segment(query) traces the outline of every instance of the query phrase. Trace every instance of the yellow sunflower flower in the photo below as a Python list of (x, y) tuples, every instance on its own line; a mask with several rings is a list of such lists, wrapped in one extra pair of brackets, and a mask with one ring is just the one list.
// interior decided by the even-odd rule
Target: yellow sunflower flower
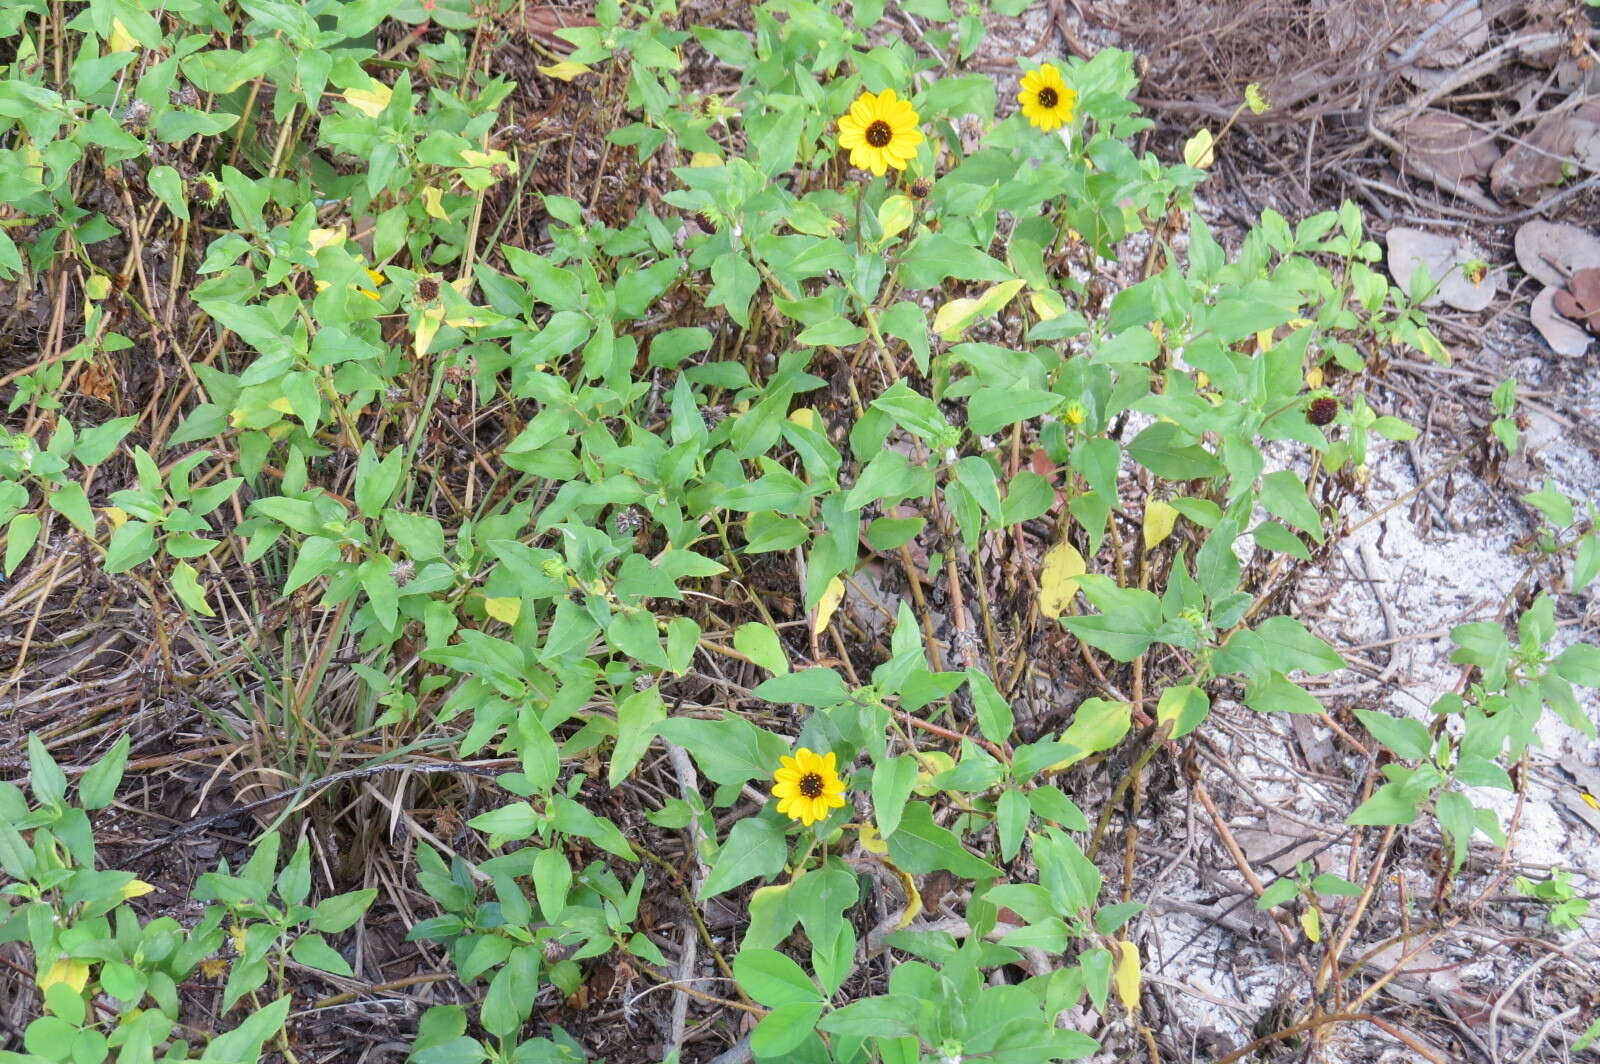
[(1077, 93), (1065, 85), (1059, 70), (1053, 65), (1045, 64), (1037, 70), (1025, 73), (1021, 80), (1021, 90), (1017, 96), (1023, 115), (1034, 125), (1044, 131), (1049, 132), (1072, 121)]
[(836, 755), (831, 751), (824, 756), (803, 747), (796, 750), (794, 755), (780, 758), (781, 766), (774, 774), (775, 783), (771, 794), (779, 800), (778, 811), (806, 826), (825, 819), (831, 810), (845, 806), (844, 784), (836, 770)]
[(878, 94), (863, 92), (852, 104), (849, 111), (838, 119), (840, 147), (849, 150), (851, 165), (871, 171), (875, 176), (883, 176), (888, 168), (903, 170), (924, 138), (918, 127), (919, 118), (909, 101), (899, 98), (891, 87)]

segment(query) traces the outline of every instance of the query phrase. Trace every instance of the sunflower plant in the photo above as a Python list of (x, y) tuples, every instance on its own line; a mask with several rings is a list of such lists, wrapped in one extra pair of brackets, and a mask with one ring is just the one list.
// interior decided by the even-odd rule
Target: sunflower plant
[[(159, 607), (177, 642), (210, 649), (249, 630), (248, 651), (212, 662), (240, 702), (213, 723), (301, 789), (287, 825), (344, 777), (340, 761), (440, 782), (372, 813), (358, 797), (316, 831), (373, 816), (399, 876), (428, 896), (405, 937), (437, 944), (458, 1001), (423, 1013), (411, 1049), (418, 1064), (582, 1059), (585, 1033), (550, 1017), (612, 993), (619, 973), (654, 984), (734, 1055), (829, 1064), (997, 1059), (1017, 1064), (1146, 1051), (1142, 935), (1154, 915), (1108, 851), (1113, 825), (1137, 825), (1148, 766), (1182, 754), (1217, 706), (1265, 714), (1325, 712), (1310, 678), (1345, 668), (1340, 651), (1277, 606), (1292, 575), (1330, 550), (1376, 449), (1416, 434), (1372, 384), (1376, 352), (1448, 358), (1422, 309), (1388, 281), (1354, 203), (1292, 222), (1269, 209), (1237, 240), (1223, 241), (1194, 207), (1226, 132), (1198, 140), (1188, 163), (1144, 150), (1133, 56), (1114, 48), (989, 75), (964, 68), (985, 36), (979, 9), (916, 0), (926, 34), (905, 40), (876, 1), (764, 0), (737, 24), (689, 25), (673, 0), (596, 3), (593, 24), (555, 30), (572, 54), (532, 67), (553, 109), (534, 114), (490, 62), (502, 15), (442, 0), (393, 9), (409, 30), (386, 52), (382, 7), (308, 0), (194, 11), (93, 0), (67, 25), (30, 0), (0, 15), (17, 58), (0, 71), (0, 170), (16, 214), (0, 221), (0, 278), (57, 270), (74, 339), (16, 381), (16, 423), (0, 429), (0, 508), (8, 577), (81, 558)], [(322, 868), (268, 827), (245, 864), (201, 877), (197, 926), (136, 918), (142, 883), (98, 867), (90, 811), (109, 803), (129, 750), (125, 736), (67, 803), (67, 774), (32, 740), (31, 795), (0, 783), (0, 928), (30, 949), (43, 1010), (24, 1036), (29, 1060), (252, 1059), (296, 1050), (286, 1019), (316, 972), (368, 992), (340, 945), (374, 900), (358, 869)], [(1439, 823), (1454, 876), (1474, 840), (1504, 838), (1476, 788), (1508, 786), (1546, 711), (1587, 732), (1574, 688), (1600, 685), (1595, 648), (1559, 642), (1555, 593), (1531, 600), (1512, 623), (1463, 624), (1451, 637), (1472, 682), (1436, 706), (1437, 728), (1364, 709), (1346, 724), (1393, 755), (1353, 824)], [(121, 168), (142, 213), (189, 254), (177, 319), (115, 285), (118, 224), (71, 195), (105, 168)], [(1547, 520), (1528, 556), (1528, 587), (1582, 587), (1600, 567), (1594, 521), (1552, 487), (1523, 500)], [(67, 379), (181, 357), (148, 417), (116, 416), (68, 394)], [(192, 1048), (180, 991), (195, 978), (222, 981), (228, 1031)], [(552, 144), (601, 168), (556, 192)], [(1515, 444), (1514, 382), (1495, 394), (1495, 439)], [(1282, 903), (1323, 889), (1302, 876), (1267, 889)], [(75, 51), (44, 63), (37, 49), (65, 38)]]

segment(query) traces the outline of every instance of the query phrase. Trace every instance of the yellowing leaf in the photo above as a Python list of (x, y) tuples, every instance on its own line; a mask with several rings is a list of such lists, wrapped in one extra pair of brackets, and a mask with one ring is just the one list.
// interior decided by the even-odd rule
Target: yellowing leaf
[(494, 597), (485, 599), (485, 611), (491, 617), (508, 625), (514, 625), (520, 616), (522, 601), (520, 597)]
[(39, 980), (40, 989), (45, 989), (57, 983), (64, 983), (76, 991), (82, 992), (87, 982), (89, 973), (89, 964), (83, 960), (62, 957), (56, 960), (51, 967)]
[(888, 847), (877, 827), (873, 824), (863, 823), (858, 830), (858, 839), (863, 849), (870, 853), (880, 856), (888, 855)]
[(845, 585), (840, 577), (834, 576), (827, 585), (817, 605), (812, 625), (812, 633), (817, 634), (824, 630), (835, 613), (845, 594)]
[(197, 572), (188, 562), (182, 561), (175, 567), (171, 580), (172, 589), (182, 602), (201, 615), (209, 617), (215, 616), (215, 612), (206, 599), (206, 588), (199, 582)]
[(788, 418), (789, 421), (801, 427), (814, 430), (816, 428), (817, 418), (815, 411), (809, 408), (800, 408), (791, 412)]
[(425, 211), (429, 217), (441, 220), (447, 220), (448, 216), (442, 207), (442, 191), (436, 187), (430, 185), (423, 188), (422, 195)]
[(1030, 306), (1038, 318), (1042, 321), (1052, 320), (1062, 315), (1067, 309), (1064, 301), (1058, 292), (1047, 290), (1035, 290), (1030, 292), (1029, 297)]
[(1053, 547), (1044, 555), (1039, 590), (1039, 608), (1042, 615), (1051, 619), (1059, 617), (1076, 594), (1079, 586), (1077, 578), (1086, 571), (1085, 561), (1079, 551), (1070, 544), (1063, 542)]
[(901, 194), (895, 194), (886, 198), (878, 210), (878, 220), (885, 241), (896, 236), (910, 226), (914, 218), (915, 208), (911, 197)]
[(958, 339), (961, 333), (979, 317), (994, 313), (1007, 304), (1027, 284), (1024, 280), (1016, 279), (991, 286), (978, 298), (960, 298), (949, 301), (936, 312), (933, 331), (949, 343)]
[(1209, 129), (1203, 128), (1198, 131), (1186, 142), (1183, 152), (1183, 158), (1186, 165), (1203, 169), (1208, 168), (1214, 161), (1214, 138)]
[(1316, 908), (1306, 908), (1300, 915), (1300, 922), (1307, 939), (1314, 943), (1321, 941), (1320, 914)]
[(496, 324), (504, 320), (504, 316), (486, 308), (466, 306), (456, 308), (445, 315), (444, 323), (456, 328), (476, 328)]
[(1306, 374), (1305, 377), (1306, 384), (1308, 389), (1315, 390), (1321, 388), (1324, 382), (1324, 372), (1321, 366), (1311, 368)]
[(507, 158), (504, 152), (498, 151), (484, 152), (473, 149), (461, 149), (460, 154), (465, 164), (474, 167), (489, 167), (494, 165), (498, 162), (504, 162)]
[(143, 896), (153, 892), (155, 888), (151, 884), (135, 879), (124, 885), (119, 892), (120, 897), (125, 900)]
[(416, 356), (420, 358), (425, 355), (444, 317), (444, 307), (430, 307), (423, 310), (419, 317), (415, 328), (413, 349)]
[(1142, 975), (1138, 947), (1131, 942), (1122, 939), (1117, 943), (1118, 955), (1113, 974), (1114, 983), (1119, 1000), (1131, 1012), (1137, 1009)]
[(690, 168), (707, 168), (725, 165), (723, 158), (713, 153), (696, 151), (692, 153), (689, 164)]
[(308, 245), (313, 254), (326, 247), (333, 246), (343, 243), (347, 238), (347, 228), (343, 226), (336, 229), (332, 228), (315, 228), (310, 231), (307, 238)]
[(978, 299), (962, 297), (946, 302), (937, 310), (932, 330), (946, 341), (953, 341), (977, 316)]
[(1245, 88), (1245, 98), (1247, 105), (1253, 114), (1260, 115), (1270, 109), (1270, 103), (1261, 87), (1258, 83), (1248, 83)]
[(1147, 502), (1144, 510), (1142, 529), (1144, 546), (1147, 551), (1158, 545), (1171, 535), (1179, 513), (1172, 505), (1164, 500), (1152, 499)]
[(906, 908), (896, 926), (895, 930), (903, 930), (910, 925), (923, 909), (923, 902), (912, 876), (896, 868), (898, 874), (907, 899)]
[(1272, 350), (1274, 342), (1274, 329), (1259, 330), (1256, 334), (1256, 342), (1258, 350), (1264, 352)]
[(111, 288), (110, 279), (103, 274), (95, 273), (89, 276), (85, 282), (85, 294), (90, 300), (97, 301), (105, 299), (110, 292)]
[(120, 19), (113, 18), (111, 31), (107, 39), (108, 54), (129, 51), (134, 51), (138, 49), (138, 42), (127, 29)]
[(979, 299), (979, 314), (984, 315), (996, 312), (1007, 304), (1027, 285), (1023, 279), (1014, 279), (991, 286)]
[(342, 93), (344, 100), (369, 117), (378, 117), (387, 109), (392, 97), (392, 88), (374, 80), (371, 87), (366, 89), (349, 89)]
[(105, 515), (110, 529), (114, 531), (129, 519), (127, 513), (119, 507), (109, 506), (102, 509)]
[(270, 401), (265, 405), (269, 408), (283, 414), (292, 416), (294, 413), (293, 407), (290, 401), (287, 397), (280, 397)]
[(584, 74), (592, 72), (592, 68), (583, 63), (566, 60), (547, 66), (537, 66), (536, 68), (540, 73), (569, 82)]

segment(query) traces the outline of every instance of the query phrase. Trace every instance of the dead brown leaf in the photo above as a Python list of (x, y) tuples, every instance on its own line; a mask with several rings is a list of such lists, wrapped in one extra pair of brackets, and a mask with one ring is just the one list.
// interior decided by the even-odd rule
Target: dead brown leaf
[(1595, 333), (1600, 335), (1600, 269), (1589, 268), (1574, 271), (1568, 281), (1568, 289), (1556, 292), (1553, 301), (1554, 309), (1565, 317)]
[(1527, 274), (1549, 286), (1558, 288), (1566, 286), (1568, 277), (1575, 271), (1587, 268), (1600, 267), (1600, 238), (1577, 226), (1537, 220), (1524, 224), (1515, 235), (1514, 245), (1518, 263)]
[(1582, 355), (1588, 348), (1589, 338), (1582, 328), (1558, 314), (1554, 307), (1554, 298), (1559, 290), (1555, 288), (1545, 288), (1535, 298), (1530, 309), (1530, 321), (1556, 354), (1570, 357)]
[(1405, 152), (1399, 162), (1405, 168), (1452, 191), (1463, 184), (1487, 178), (1501, 154), (1492, 136), (1485, 134), (1464, 118), (1441, 110), (1431, 109), (1420, 113), (1397, 131)]
[(1536, 202), (1548, 190), (1573, 176), (1571, 170), (1600, 165), (1600, 100), (1591, 100), (1569, 111), (1551, 114), (1539, 121), (1528, 135), (1509, 150), (1494, 167), (1491, 176), (1491, 191), (1503, 202)]

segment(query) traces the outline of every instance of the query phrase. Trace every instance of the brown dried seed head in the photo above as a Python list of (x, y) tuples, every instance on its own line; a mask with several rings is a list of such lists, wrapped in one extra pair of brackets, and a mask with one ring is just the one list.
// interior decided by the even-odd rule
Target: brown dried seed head
[(417, 280), (416, 290), (419, 297), (425, 301), (431, 301), (437, 298), (439, 294), (439, 283), (437, 279), (432, 277), (423, 277)]
[(1321, 396), (1312, 401), (1307, 410), (1307, 419), (1312, 425), (1321, 427), (1332, 423), (1338, 414), (1339, 406), (1338, 402), (1335, 398), (1328, 396)]
[(919, 178), (913, 182), (910, 188), (910, 193), (913, 198), (918, 199), (926, 198), (931, 192), (934, 183), (929, 179), (925, 178)]

